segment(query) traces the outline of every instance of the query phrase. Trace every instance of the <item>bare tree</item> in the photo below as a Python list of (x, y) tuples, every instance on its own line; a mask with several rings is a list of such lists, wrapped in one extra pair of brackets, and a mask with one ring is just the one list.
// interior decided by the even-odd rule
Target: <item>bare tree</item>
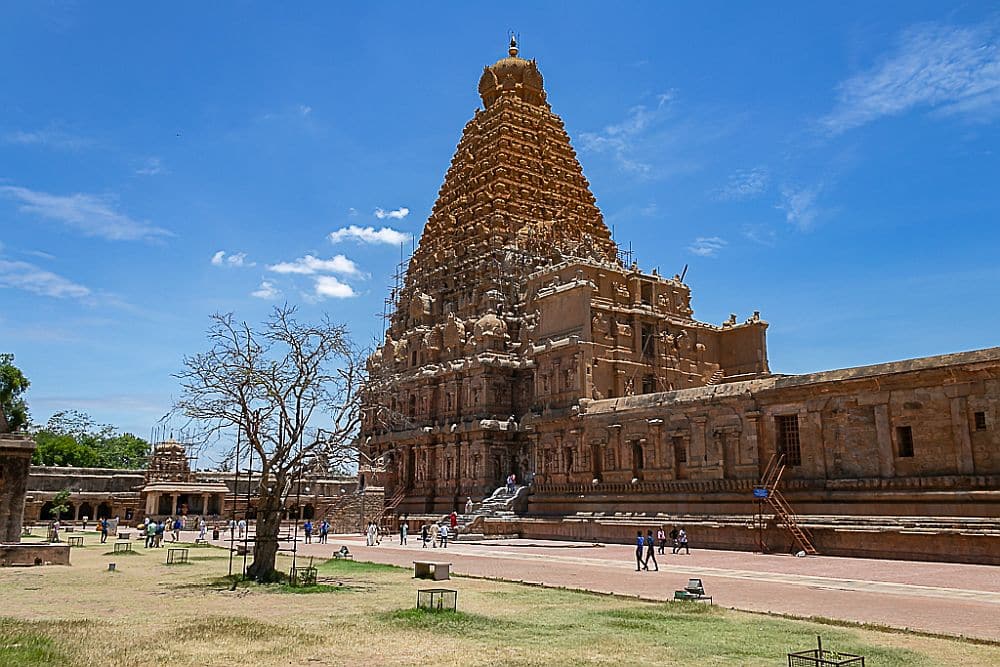
[(346, 328), (325, 318), (315, 326), (295, 320), (295, 309), (287, 305), (276, 308), (259, 330), (235, 321), (232, 314), (213, 314), (207, 335), (210, 347), (207, 352), (183, 358), (184, 370), (178, 374), (183, 393), (174, 406), (177, 411), (204, 424), (210, 433), (237, 427), (261, 464), (257, 498), (257, 527), (253, 561), (247, 575), (259, 581), (272, 581), (278, 576), (275, 566), (282, 509), (304, 467), (344, 469), (357, 461), (357, 442), (364, 363), (364, 352), (353, 345)]

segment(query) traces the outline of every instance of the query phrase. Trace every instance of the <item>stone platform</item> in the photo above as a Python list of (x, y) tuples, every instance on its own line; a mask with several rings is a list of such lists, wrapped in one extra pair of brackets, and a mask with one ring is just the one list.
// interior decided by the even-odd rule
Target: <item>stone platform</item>
[(70, 548), (67, 544), (45, 543), (32, 544), (22, 543), (20, 544), (0, 544), (0, 567), (15, 566), (58, 565), (70, 565)]

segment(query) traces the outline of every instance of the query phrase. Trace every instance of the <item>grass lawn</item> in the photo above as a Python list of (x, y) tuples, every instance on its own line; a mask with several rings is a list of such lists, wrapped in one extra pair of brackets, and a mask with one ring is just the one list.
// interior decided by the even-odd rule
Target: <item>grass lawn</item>
[[(308, 594), (287, 586), (230, 585), (227, 551), (205, 548), (191, 549), (191, 563), (183, 567), (166, 566), (166, 548), (147, 550), (135, 543), (136, 556), (109, 555), (90, 533), (85, 548), (73, 550), (71, 567), (7, 568), (0, 570), (0, 667), (47, 665), (168, 665), (175, 666), (402, 664), (482, 665), (783, 665), (787, 651), (811, 648), (820, 634), (826, 648), (868, 656), (868, 667), (957, 664), (966, 667), (1000, 664), (1000, 648), (914, 635), (820, 625), (725, 610), (694, 603), (656, 603), (459, 577), (449, 582), (416, 582), (409, 571), (389, 566), (350, 561), (318, 562), (319, 586)], [(458, 590), (459, 613), (428, 613), (414, 610), (417, 589), (440, 585)], [(287, 570), (291, 559), (281, 558), (280, 565)], [(116, 562), (116, 572), (108, 572), (108, 562)], [(233, 559), (237, 572), (243, 559)]]

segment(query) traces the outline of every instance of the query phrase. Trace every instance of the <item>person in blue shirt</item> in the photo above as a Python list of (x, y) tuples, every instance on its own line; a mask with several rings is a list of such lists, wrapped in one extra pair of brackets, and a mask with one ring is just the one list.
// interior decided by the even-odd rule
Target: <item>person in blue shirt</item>
[(648, 568), (643, 561), (643, 556), (645, 541), (641, 531), (638, 531), (636, 541), (636, 565), (637, 563), (636, 571), (643, 569), (648, 569)]
[(655, 557), (654, 550), (655, 543), (652, 530), (648, 530), (645, 540), (646, 554), (644, 562), (644, 568), (648, 570), (648, 563), (651, 558), (656, 572), (658, 570), (658, 565)]
[(308, 520), (304, 524), (303, 528), (305, 536), (305, 543), (311, 543), (311, 539), (313, 527), (312, 521)]

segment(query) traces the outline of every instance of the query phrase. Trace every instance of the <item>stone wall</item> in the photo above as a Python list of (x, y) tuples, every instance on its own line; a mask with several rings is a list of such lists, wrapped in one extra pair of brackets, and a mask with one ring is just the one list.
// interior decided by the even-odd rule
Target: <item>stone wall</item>
[[(771, 457), (784, 452), (787, 464), (781, 488), (801, 513), (871, 515), (1000, 516), (1000, 429), (996, 428), (1000, 404), (1000, 348), (801, 376), (776, 376), (694, 389), (584, 403), (577, 415), (543, 414), (530, 422), (534, 471), (530, 513), (557, 514), (580, 510), (606, 511), (745, 512), (754, 486)], [(782, 419), (798, 426), (795, 451), (783, 451)]]
[(28, 486), (27, 482), (31, 455), (36, 445), (30, 437), (16, 434), (0, 434), (0, 543), (16, 543), (20, 541), (24, 505)]

